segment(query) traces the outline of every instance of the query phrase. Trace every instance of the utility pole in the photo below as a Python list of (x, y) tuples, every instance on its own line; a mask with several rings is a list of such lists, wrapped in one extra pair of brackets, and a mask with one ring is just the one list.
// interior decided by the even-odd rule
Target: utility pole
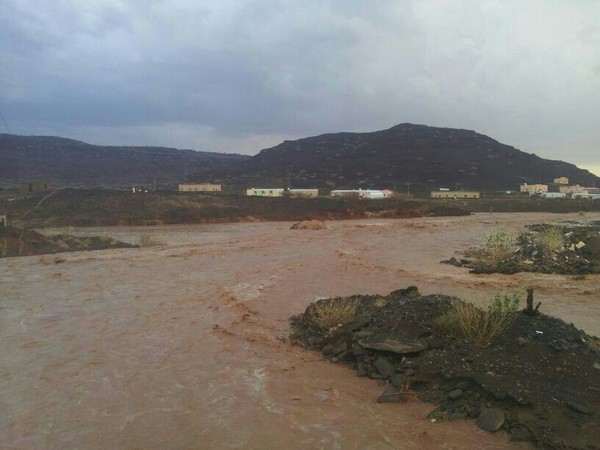
[(407, 187), (407, 196), (411, 197), (410, 196), (410, 188), (411, 182), (407, 182), (405, 183)]

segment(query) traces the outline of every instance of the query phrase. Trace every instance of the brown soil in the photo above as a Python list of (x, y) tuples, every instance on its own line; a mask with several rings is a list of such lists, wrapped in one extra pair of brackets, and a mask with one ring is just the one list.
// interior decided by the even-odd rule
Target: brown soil
[[(357, 302), (356, 315), (349, 323), (326, 330), (316, 325), (312, 317), (315, 304), (310, 305), (304, 313), (292, 318), (293, 333), (291, 339), (309, 348), (320, 350), (331, 361), (343, 363), (358, 371), (358, 375), (386, 381), (389, 385), (380, 398), (380, 402), (406, 401), (409, 395), (415, 394), (422, 400), (437, 405), (427, 417), (432, 420), (462, 420), (466, 418), (477, 418), (479, 426), (490, 431), (502, 427), (514, 440), (529, 441), (543, 448), (596, 448), (600, 438), (600, 340), (558, 319), (540, 313), (532, 314), (518, 313), (514, 322), (500, 337), (482, 346), (443, 331), (436, 323), (451, 307), (453, 298), (442, 295), (422, 296), (415, 287), (392, 292), (387, 296), (355, 296), (335, 301)], [(491, 429), (486, 428), (484, 416), (492, 410), (500, 417)], [(316, 302), (323, 304), (330, 301), (326, 299)]]
[(136, 246), (113, 239), (107, 236), (88, 236), (76, 237), (64, 235), (57, 235), (47, 236), (30, 229), (22, 229), (9, 226), (7, 227), (0, 227), (0, 257), (26, 256), (88, 250), (98, 250), (114, 248), (128, 248)]

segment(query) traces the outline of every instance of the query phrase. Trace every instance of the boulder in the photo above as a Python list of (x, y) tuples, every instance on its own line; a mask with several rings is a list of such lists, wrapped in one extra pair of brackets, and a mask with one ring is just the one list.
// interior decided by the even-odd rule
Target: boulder
[(406, 402), (407, 398), (406, 392), (403, 392), (393, 387), (388, 387), (379, 397), (377, 400), (377, 403), (391, 403)]
[(498, 430), (504, 424), (505, 420), (505, 414), (503, 410), (499, 408), (492, 407), (483, 409), (479, 415), (476, 421), (476, 425), (483, 429), (487, 431), (494, 432)]
[(382, 357), (378, 357), (373, 364), (373, 365), (379, 374), (383, 376), (384, 378), (388, 378), (392, 377), (395, 373), (395, 366), (389, 361)]
[(327, 228), (324, 222), (320, 220), (304, 220), (306, 221), (301, 221), (291, 226), (291, 229), (299, 229), (318, 230), (325, 229)]

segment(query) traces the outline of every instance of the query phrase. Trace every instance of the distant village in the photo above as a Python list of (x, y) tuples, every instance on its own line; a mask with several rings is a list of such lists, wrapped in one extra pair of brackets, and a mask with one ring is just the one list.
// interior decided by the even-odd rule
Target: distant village
[[(546, 198), (577, 198), (600, 199), (600, 187), (586, 187), (576, 184), (570, 186), (568, 177), (559, 177), (554, 179), (552, 184), (521, 184), (518, 190), (507, 190), (501, 194), (506, 195), (514, 195), (518, 194)], [(246, 190), (246, 196), (271, 197), (286, 197), (315, 198), (323, 195), (318, 188), (305, 189), (281, 188), (250, 188)], [(398, 195), (396, 191), (388, 189), (379, 190), (375, 189), (364, 189), (360, 189), (331, 190), (328, 195), (332, 197), (339, 197), (365, 199), (383, 199)], [(480, 191), (442, 188), (430, 192), (431, 198), (442, 199), (479, 199), (481, 195)], [(216, 193), (222, 191), (222, 185), (206, 183), (185, 183), (177, 185), (180, 192), (191, 192)]]
[[(287, 197), (298, 198), (337, 197), (373, 200), (390, 198), (394, 196), (410, 196), (410, 183), (406, 183), (408, 187), (407, 192), (403, 193), (389, 189), (338, 189), (330, 190), (315, 188), (278, 188), (273, 187), (257, 188), (253, 187), (245, 190), (245, 195), (255, 197)], [(491, 193), (486, 192), (482, 196), (489, 197), (505, 197), (515, 195), (537, 196), (543, 198), (559, 199), (572, 198), (600, 199), (600, 188), (580, 186), (579, 184), (570, 185), (568, 177), (562, 177), (554, 178), (553, 183), (545, 184), (521, 184), (518, 189), (514, 189)], [(439, 189), (430, 191), (430, 197), (434, 199), (477, 199), (482, 197), (481, 191), (441, 187)], [(219, 194), (223, 192), (222, 184), (206, 183), (179, 183), (178, 192), (190, 192)], [(19, 193), (23, 195), (51, 191), (51, 187), (44, 180), (19, 183)], [(142, 193), (155, 190), (155, 186), (134, 186), (130, 188), (133, 193)], [(421, 191), (420, 196), (424, 196)]]

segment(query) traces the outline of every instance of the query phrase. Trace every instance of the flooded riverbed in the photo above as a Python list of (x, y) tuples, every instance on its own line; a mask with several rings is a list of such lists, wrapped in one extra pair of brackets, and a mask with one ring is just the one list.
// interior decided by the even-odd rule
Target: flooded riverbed
[(356, 294), (383, 294), (410, 285), (417, 285), (422, 293), (446, 293), (484, 304), (498, 291), (515, 291), (534, 286), (542, 311), (562, 318), (592, 334), (600, 335), (600, 278), (597, 274), (578, 281), (571, 276), (530, 274), (502, 275), (474, 275), (461, 268), (438, 264), (458, 251), (482, 242), (483, 236), (502, 227), (520, 231), (524, 224), (573, 220), (600, 220), (600, 214), (573, 215), (531, 214), (483, 214), (467, 217), (328, 222), (328, 230), (289, 230), (290, 223), (274, 223), (85, 229), (75, 233), (103, 234), (136, 244), (144, 233), (160, 244), (152, 247), (0, 259), (0, 409), (0, 439), (3, 448), (20, 449), (108, 448), (213, 449), (239, 448), (408, 449), (470, 448), (477, 449), (519, 448), (502, 434), (490, 434), (478, 429), (471, 421), (431, 423), (424, 417), (433, 407), (413, 399), (407, 404), (378, 404), (374, 401), (384, 388), (344, 367), (322, 361), (320, 355), (284, 343), (290, 315), (302, 312), (309, 302), (321, 297)]

